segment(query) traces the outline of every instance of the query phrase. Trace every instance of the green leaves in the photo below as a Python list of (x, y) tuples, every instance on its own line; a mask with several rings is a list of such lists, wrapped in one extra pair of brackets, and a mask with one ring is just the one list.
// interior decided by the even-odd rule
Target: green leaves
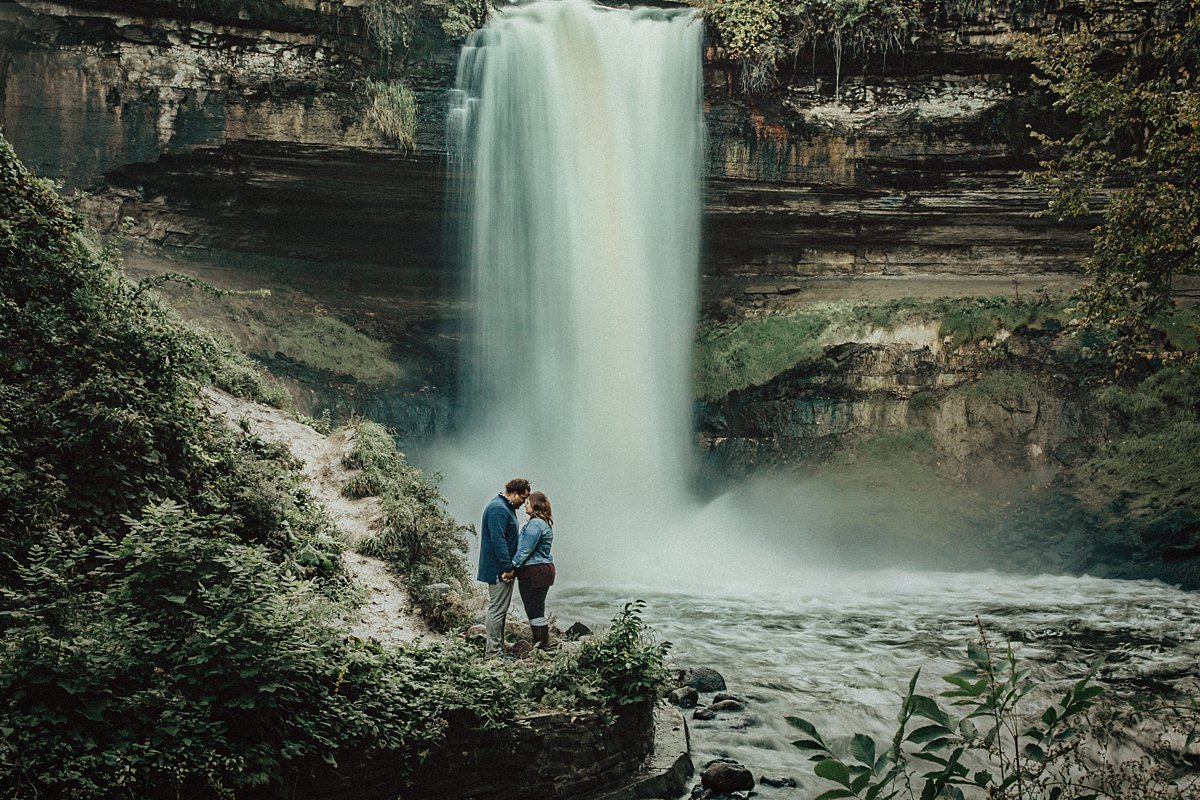
[[(1010, 645), (998, 660), (980, 625), (980, 639), (967, 645), (966, 655), (971, 667), (943, 677), (950, 688), (941, 694), (962, 710), (961, 716), (953, 716), (935, 698), (917, 693), (919, 670), (910, 681), (902, 701), (891, 748), (882, 752), (874, 739), (859, 732), (847, 740), (826, 740), (812, 723), (801, 717), (786, 717), (787, 723), (805, 735), (791, 744), (811, 754), (816, 776), (837, 785), (819, 797), (887, 800), (903, 793), (926, 800), (964, 800), (964, 788), (977, 793), (981, 788), (995, 798), (1043, 797), (1057, 800), (1066, 788), (1074, 786), (1071, 771), (1051, 769), (1062, 760), (1083, 728), (1083, 717), (1104, 690), (1092, 682), (1100, 667), (1099, 660), (1056, 701), (1031, 714), (1021, 703), (1036, 688), (1029, 669), (1019, 665)], [(908, 729), (914, 719), (928, 720), (927, 724)], [(987, 768), (970, 770), (966, 764), (984, 763)], [(1029, 719), (1038, 719), (1042, 725), (1027, 725)]]
[(851, 786), (849, 769), (840, 760), (829, 758), (831, 759), (823, 759), (814, 766), (814, 773), (818, 776), (834, 782), (839, 783), (847, 787)]
[(1040, 171), (1027, 176), (1028, 182), (1048, 192), (1048, 213), (1063, 217), (1092, 213), (1091, 202), (1102, 195), (1106, 200), (1091, 256), (1083, 264), (1095, 280), (1084, 296), (1084, 310), (1089, 320), (1114, 326), (1123, 336), (1122, 344), (1134, 350), (1146, 341), (1146, 319), (1170, 305), (1174, 277), (1200, 267), (1200, 166), (1195, 156), (1200, 143), (1200, 74), (1193, 68), (1200, 45), (1197, 0), (1170, 0), (1141, 7), (1136, 4), (1085, 2), (1080, 7), (1082, 19), (1072, 33), (1054, 37), (1026, 38), (1013, 53), (1033, 60), (1040, 72), (1039, 81), (1056, 95), (1055, 105), (1069, 113), (1070, 132), (1060, 138), (1044, 133), (1035, 136), (1048, 149)]
[(658, 643), (640, 616), (645, 602), (638, 600), (625, 605), (604, 636), (589, 639), (580, 650), (575, 667), (577, 675), (587, 679), (591, 677), (600, 688), (601, 702), (615, 707), (652, 703), (660, 696), (668, 678), (663, 660), (670, 647), (669, 643)]
[(840, 71), (843, 50), (859, 53), (902, 51), (913, 33), (921, 29), (931, 30), (936, 22), (936, 12), (922, 16), (918, 4), (901, 0), (795, 0), (788, 4), (773, 0), (713, 0), (705, 5), (705, 13), (713, 21), (728, 56), (740, 64), (742, 88), (753, 95), (773, 86), (777, 61), (795, 57), (805, 46), (820, 47), (834, 56), (836, 70)]
[[(444, 631), (467, 627), (473, 618), (460, 599), (469, 595), (470, 576), (463, 556), (467, 549), (466, 532), (472, 529), (458, 524), (448, 512), (438, 486), (438, 476), (429, 479), (418, 469), (409, 465), (386, 429), (375, 422), (361, 421), (354, 425), (354, 447), (345, 459), (345, 466), (359, 472), (343, 489), (343, 495), (354, 497), (379, 496), (384, 519), (383, 527), (360, 544), (360, 552), (385, 559), (407, 576), (410, 595), (433, 630)], [(427, 590), (429, 584), (449, 584), (458, 591), (446, 593)]]

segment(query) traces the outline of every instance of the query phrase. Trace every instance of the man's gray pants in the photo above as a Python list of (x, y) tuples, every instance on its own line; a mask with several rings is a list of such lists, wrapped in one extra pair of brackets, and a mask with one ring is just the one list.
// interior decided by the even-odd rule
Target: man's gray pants
[(485, 622), (486, 634), (486, 651), (488, 655), (501, 654), (506, 618), (513, 592), (514, 582), (506, 582), (498, 580), (488, 585), (489, 601)]

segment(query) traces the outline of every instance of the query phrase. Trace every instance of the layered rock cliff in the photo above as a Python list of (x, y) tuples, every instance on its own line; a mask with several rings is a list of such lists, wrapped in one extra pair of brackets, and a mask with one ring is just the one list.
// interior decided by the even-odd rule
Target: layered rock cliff
[[(419, 425), (418, 437), (444, 424), (455, 385), (453, 347), (460, 326), (451, 229), (455, 199), (447, 168), (444, 123), (457, 46), (442, 33), (415, 40), (402, 68), (421, 106), (415, 150), (401, 152), (370, 124), (362, 82), (375, 64), (354, 2), (324, 2), (297, 18), (256, 20), (181, 14), (171, 4), (129, 0), (116, 4), (22, 0), (1, 9), (5, 134), (34, 169), (88, 195), (81, 201), (101, 229), (115, 231), (124, 223), (136, 240), (187, 252), (185, 262), (245, 289), (247, 259), (324, 299), (328, 310), (360, 330), (388, 341), (408, 378), (402, 385), (354, 386), (347, 408), (370, 408)], [(821, 50), (768, 94), (754, 98), (737, 91), (732, 65), (711, 47), (705, 76), (708, 141), (703, 297), (706, 312), (737, 317), (804, 302), (822, 281), (845, 275), (889, 294), (986, 293), (1001, 281), (1069, 287), (1078, 258), (1088, 249), (1087, 220), (1067, 226), (1031, 216), (1042, 200), (1019, 181), (1019, 170), (1032, 165), (1024, 126), (1044, 106), (1029, 86), (1028, 67), (1005, 56), (1015, 26), (1034, 30), (1059, 24), (1052, 16), (1017, 18), (986, 7), (976, 19), (951, 21), (889, 60), (844, 58), (836, 77), (832, 55)], [(793, 423), (744, 394), (729, 398), (719, 416), (701, 416), (702, 436), (729, 439), (723, 425), (778, 434)], [(311, 403), (346, 408), (322, 389), (338, 377), (262, 351), (273, 368), (308, 387), (296, 394)], [(903, 364), (926, 357), (918, 349), (868, 367), (902, 385)], [(846, 375), (866, 375), (862, 356), (847, 357), (840, 367)], [(787, 395), (779, 381), (752, 391)], [(874, 410), (870, 418), (894, 420), (895, 413)], [(935, 359), (922, 368), (954, 372)], [(1030, 442), (1048, 452), (1053, 442)]]

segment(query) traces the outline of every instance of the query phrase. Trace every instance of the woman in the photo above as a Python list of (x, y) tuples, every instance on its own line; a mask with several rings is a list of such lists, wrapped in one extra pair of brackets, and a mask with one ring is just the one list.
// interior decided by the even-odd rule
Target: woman
[(529, 519), (520, 532), (517, 551), (513, 557), (513, 564), (517, 567), (518, 590), (531, 627), (534, 647), (544, 649), (549, 647), (549, 628), (545, 613), (545, 603), (549, 588), (555, 581), (555, 567), (551, 553), (553, 534), (553, 520), (551, 506), (547, 496), (541, 492), (532, 492), (527, 498), (525, 509)]

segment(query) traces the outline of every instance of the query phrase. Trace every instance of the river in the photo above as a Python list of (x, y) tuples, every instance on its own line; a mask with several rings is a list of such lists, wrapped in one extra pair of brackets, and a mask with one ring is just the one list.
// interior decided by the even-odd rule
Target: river
[(859, 732), (890, 739), (903, 690), (916, 670), (922, 671), (918, 691), (932, 696), (949, 687), (940, 678), (966, 667), (966, 642), (978, 638), (977, 618), (994, 645), (1012, 641), (1016, 653), (1055, 696), (1081, 677), (1098, 656), (1105, 660), (1099, 676), (1115, 697), (1141, 692), (1154, 694), (1190, 682), (1194, 688), (1200, 662), (1200, 611), (1194, 595), (1157, 583), (1054, 576), (887, 571), (860, 573), (821, 570), (795, 576), (793, 582), (736, 593), (706, 592), (703, 577), (697, 574), (695, 592), (659, 592), (648, 586), (591, 585), (570, 581), (570, 564), (559, 568), (567, 577), (551, 592), (549, 607), (563, 629), (578, 619), (592, 625), (610, 618), (631, 598), (644, 599), (643, 617), (660, 639), (671, 642), (671, 659), (680, 666), (708, 666), (724, 674), (729, 691), (749, 701), (745, 712), (722, 713), (712, 721), (689, 720), (693, 760), (699, 771), (711, 758), (733, 758), (748, 767), (755, 776), (789, 776), (799, 781), (800, 789), (756, 788), (765, 797), (810, 797), (832, 786), (815, 778), (804, 753), (789, 744), (799, 735), (784, 719), (788, 714), (807, 718), (828, 738)]

